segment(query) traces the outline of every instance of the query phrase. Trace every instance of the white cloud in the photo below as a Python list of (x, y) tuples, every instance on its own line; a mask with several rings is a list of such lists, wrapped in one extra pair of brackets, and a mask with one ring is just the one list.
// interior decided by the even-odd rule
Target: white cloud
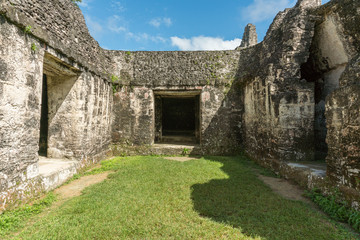
[(91, 34), (95, 37), (102, 33), (103, 29), (102, 25), (96, 21), (91, 18), (90, 16), (86, 15), (85, 14), (85, 19), (89, 30)]
[(111, 2), (111, 6), (113, 9), (114, 10), (118, 12), (124, 12), (126, 10), (122, 3), (118, 1), (114, 0)]
[(149, 24), (153, 26), (154, 27), (158, 28), (162, 25), (164, 25), (168, 27), (170, 27), (172, 25), (172, 21), (171, 18), (167, 18), (163, 17), (165, 18), (155, 18), (149, 21)]
[(156, 36), (150, 35), (146, 33), (135, 33), (130, 30), (128, 26), (128, 22), (118, 15), (114, 15), (110, 17), (109, 17), (107, 21), (107, 29), (117, 34), (121, 34), (127, 38), (138, 42), (145, 42), (150, 41), (156, 43), (164, 43), (168, 40), (160, 36)]
[(237, 39), (231, 40), (225, 40), (221, 38), (207, 37), (203, 36), (200, 36), (196, 37), (192, 37), (191, 39), (175, 37), (171, 37), (172, 46), (175, 46), (184, 51), (205, 50), (232, 50), (239, 46), (241, 43), (241, 39), (235, 38)]
[(161, 19), (157, 18), (156, 19), (152, 19), (149, 23), (151, 25), (158, 28), (159, 26), (160, 28), (161, 23)]
[(153, 36), (146, 33), (138, 33), (136, 34), (131, 32), (127, 32), (126, 35), (127, 38), (133, 39), (138, 42), (142, 42), (149, 41), (156, 43), (165, 43), (167, 40), (164, 38), (160, 36)]
[(127, 26), (126, 28), (127, 23), (123, 18), (117, 15), (112, 15), (108, 20), (107, 26), (109, 30), (116, 33), (125, 32), (127, 31)]
[(172, 20), (169, 18), (163, 18), (163, 23), (168, 27), (170, 27), (172, 24)]
[(167, 39), (164, 38), (160, 36), (150, 36), (150, 40), (157, 43), (163, 43), (167, 42)]
[(296, 1), (294, 0), (254, 0), (254, 2), (250, 5), (243, 9), (242, 12), (243, 19), (246, 19), (252, 22), (260, 22), (274, 17), (278, 12), (290, 7), (294, 5)]

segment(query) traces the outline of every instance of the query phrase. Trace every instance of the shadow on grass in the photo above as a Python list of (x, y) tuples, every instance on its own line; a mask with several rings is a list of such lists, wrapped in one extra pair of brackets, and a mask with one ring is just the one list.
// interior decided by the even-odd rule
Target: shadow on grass
[(259, 236), (268, 239), (339, 239), (339, 232), (335, 226), (327, 221), (319, 214), (315, 212), (303, 203), (284, 199), (280, 196), (274, 193), (265, 185), (259, 180), (252, 169), (253, 163), (248, 160), (244, 157), (231, 158), (213, 157), (206, 157), (207, 160), (221, 162), (223, 165), (221, 169), (228, 175), (228, 179), (216, 179), (204, 184), (196, 184), (192, 186), (192, 198), (194, 210), (198, 212), (200, 216), (212, 219), (214, 221), (227, 224), (240, 229), (245, 234), (251, 236)]

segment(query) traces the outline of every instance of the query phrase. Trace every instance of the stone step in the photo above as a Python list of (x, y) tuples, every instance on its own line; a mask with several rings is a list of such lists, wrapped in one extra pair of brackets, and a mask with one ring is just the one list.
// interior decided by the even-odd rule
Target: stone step
[(70, 178), (77, 173), (77, 170), (80, 166), (79, 162), (71, 160), (63, 159), (52, 159), (43, 157), (39, 157), (39, 176), (43, 185), (44, 190), (48, 191), (52, 190), (66, 182)]
[(188, 144), (192, 143), (196, 143), (196, 139), (195, 136), (162, 136), (162, 142), (165, 143), (182, 143), (186, 145), (186, 143)]
[(155, 144), (151, 146), (151, 150), (152, 154), (161, 155), (180, 155), (184, 154), (189, 155), (201, 155), (200, 146), (200, 145), (181, 144), (177, 144), (159, 143), (160, 144)]

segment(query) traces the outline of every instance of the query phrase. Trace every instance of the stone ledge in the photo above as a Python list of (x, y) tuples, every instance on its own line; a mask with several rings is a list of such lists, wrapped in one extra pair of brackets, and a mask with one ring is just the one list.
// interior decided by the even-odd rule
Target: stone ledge
[(326, 172), (326, 163), (319, 163), (313, 162), (315, 163), (303, 162), (305, 163), (299, 162), (284, 162), (280, 165), (279, 174), (287, 179), (293, 180), (303, 187), (310, 189), (318, 187), (325, 184)]
[(201, 149), (200, 145), (195, 145), (173, 144), (164, 144), (142, 145), (137, 145), (131, 146), (125, 144), (115, 145), (111, 146), (113, 156), (122, 156), (145, 155), (182, 155), (186, 149), (186, 155), (201, 155)]
[(360, 193), (353, 188), (348, 187), (340, 184), (335, 184), (328, 179), (326, 172), (327, 166), (325, 162), (324, 163), (314, 162), (287, 162), (268, 158), (260, 160), (258, 158), (254, 158), (248, 155), (252, 160), (256, 162), (260, 165), (273, 171), (277, 174), (286, 179), (294, 182), (302, 187), (302, 188), (310, 190), (316, 188), (320, 190), (324, 195), (334, 194), (339, 193), (341, 198), (347, 202), (355, 209), (359, 209), (360, 197)]
[(7, 190), (0, 193), (0, 213), (6, 209), (10, 209), (18, 206), (28, 202), (40, 196), (44, 193), (52, 190), (66, 182), (70, 178), (77, 173), (80, 168), (83, 167), (79, 161), (62, 159), (49, 159), (44, 157), (40, 157), (37, 165), (33, 167), (36, 170), (32, 176), (25, 181)]
[(73, 161), (61, 159), (51, 159), (40, 157), (39, 160), (39, 176), (41, 179), (41, 183), (43, 186), (45, 191), (49, 191), (54, 189), (62, 184), (71, 177), (75, 174), (80, 167), (80, 163), (77, 161)]

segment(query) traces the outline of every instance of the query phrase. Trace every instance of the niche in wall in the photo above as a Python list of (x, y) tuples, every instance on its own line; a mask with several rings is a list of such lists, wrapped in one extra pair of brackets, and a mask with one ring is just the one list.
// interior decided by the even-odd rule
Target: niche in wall
[(327, 96), (331, 94), (335, 90), (339, 88), (339, 81), (348, 63), (348, 58), (337, 26), (342, 25), (337, 22), (336, 17), (329, 15), (322, 21), (324, 22), (317, 23), (310, 51), (310, 55), (308, 61), (301, 66), (301, 72), (302, 78), (315, 83), (314, 95), (315, 101), (314, 126), (315, 146), (315, 160), (325, 161), (328, 153), (328, 147), (326, 142), (327, 134), (327, 128), (325, 114), (326, 109), (325, 106)]

